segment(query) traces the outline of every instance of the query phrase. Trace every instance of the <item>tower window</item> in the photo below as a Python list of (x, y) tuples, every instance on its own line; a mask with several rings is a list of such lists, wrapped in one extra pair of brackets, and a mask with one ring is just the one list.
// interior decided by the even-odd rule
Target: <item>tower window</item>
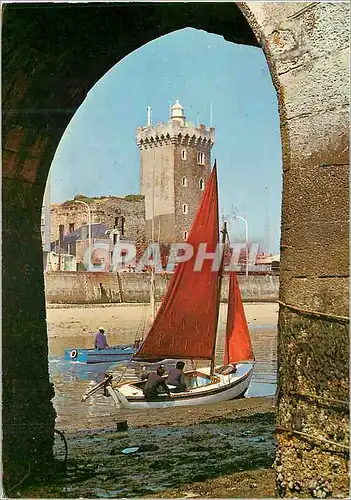
[(183, 204), (182, 206), (182, 210), (183, 214), (188, 214), (188, 206), (187, 204)]
[(183, 187), (187, 187), (188, 183), (187, 184), (187, 179), (184, 175), (184, 177), (182, 177), (182, 185)]
[(74, 232), (74, 223), (69, 223), (69, 232), (71, 232), (69, 233)]
[(188, 235), (188, 231), (184, 231), (183, 236), (184, 241), (187, 241)]
[(204, 190), (205, 184), (204, 185), (204, 180), (201, 178), (199, 182), (199, 186), (200, 190)]
[(186, 160), (187, 158), (187, 153), (186, 149), (183, 149), (181, 152), (181, 156), (182, 160)]
[(198, 152), (197, 155), (197, 160), (198, 164), (204, 165), (205, 163), (205, 154), (202, 152)]
[(119, 230), (121, 235), (124, 236), (125, 230), (125, 217), (123, 216), (119, 216), (121, 217), (115, 217), (114, 228)]
[(125, 218), (123, 215), (121, 218), (121, 227), (120, 231), (122, 236), (124, 236), (125, 232)]

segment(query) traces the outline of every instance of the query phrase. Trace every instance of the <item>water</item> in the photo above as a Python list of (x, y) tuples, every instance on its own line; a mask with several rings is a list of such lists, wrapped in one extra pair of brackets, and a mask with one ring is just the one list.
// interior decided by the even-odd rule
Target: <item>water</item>
[[(86, 364), (64, 360), (64, 348), (85, 347), (93, 347), (94, 333), (85, 333), (78, 335), (49, 337), (49, 366), (50, 376), (55, 388), (54, 406), (58, 415), (58, 421), (69, 426), (71, 422), (79, 423), (80, 419), (96, 421), (96, 418), (111, 414), (115, 409), (111, 398), (105, 398), (101, 392), (95, 394), (84, 403), (81, 402), (81, 397), (89, 387), (102, 380), (106, 371), (113, 371), (115, 376), (119, 377), (123, 375), (126, 380), (138, 379), (140, 374), (127, 367), (128, 363), (124, 361), (117, 363)], [(251, 338), (256, 359), (253, 377), (246, 397), (267, 396), (273, 396), (276, 388), (277, 360), (277, 329), (275, 324), (253, 324), (249, 324)], [(131, 326), (127, 330), (109, 335), (108, 340), (110, 345), (133, 342), (135, 335), (135, 328)], [(217, 361), (219, 365), (223, 356), (224, 336), (224, 321), (221, 320), (217, 345)], [(55, 330), (55, 325), (51, 324), (48, 328), (52, 335)], [(202, 363), (198, 363), (199, 368)], [(75, 313), (71, 311), (71, 315)]]

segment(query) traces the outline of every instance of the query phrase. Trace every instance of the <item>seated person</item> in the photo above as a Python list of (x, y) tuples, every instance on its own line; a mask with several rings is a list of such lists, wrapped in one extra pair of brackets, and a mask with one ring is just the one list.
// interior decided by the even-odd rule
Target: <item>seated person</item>
[(236, 364), (233, 364), (229, 365), (225, 365), (216, 370), (216, 373), (224, 375), (228, 375), (232, 373), (235, 373), (237, 370)]
[(150, 372), (146, 370), (146, 367), (144, 366), (141, 373), (141, 380), (143, 381), (147, 380), (148, 376), (149, 376)]
[(172, 368), (169, 372), (167, 379), (167, 384), (176, 386), (175, 388), (170, 391), (172, 392), (182, 392), (187, 390), (187, 388), (185, 378), (183, 371), (185, 364), (185, 363), (181, 361), (177, 361), (176, 368)]
[(143, 391), (146, 401), (157, 401), (160, 393), (166, 393), (170, 396), (170, 391), (165, 381), (162, 377), (165, 372), (164, 365), (157, 366), (157, 372), (150, 372), (147, 377), (145, 385)]

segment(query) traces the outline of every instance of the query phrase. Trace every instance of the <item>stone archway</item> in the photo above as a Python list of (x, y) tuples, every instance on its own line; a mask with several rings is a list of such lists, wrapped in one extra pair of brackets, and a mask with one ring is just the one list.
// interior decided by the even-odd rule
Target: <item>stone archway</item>
[[(283, 173), (282, 244), (279, 335), (279, 372), (278, 423), (282, 427), (337, 442), (324, 451), (314, 439), (312, 449), (296, 434), (281, 433), (278, 440), (278, 489), (283, 494), (295, 496), (301, 488), (305, 494), (309, 481), (329, 470), (334, 450), (346, 445), (348, 424), (343, 401), (348, 400), (348, 332), (345, 318), (348, 314), (347, 278), (348, 274), (348, 28), (348, 4), (311, 3), (301, 4), (262, 4), (250, 3), (216, 4), (57, 4), (5, 5), (3, 21), (3, 351), (3, 455), (5, 473), (9, 479), (29, 463), (32, 468), (51, 458), (55, 415), (51, 401), (53, 393), (48, 374), (44, 289), (40, 232), (40, 212), (47, 174), (58, 143), (67, 125), (89, 90), (111, 67), (129, 53), (154, 38), (188, 25), (222, 35), (229, 41), (259, 46), (264, 49), (279, 96), (283, 150)], [(346, 488), (346, 461), (341, 459), (339, 468), (332, 474), (337, 489)]]

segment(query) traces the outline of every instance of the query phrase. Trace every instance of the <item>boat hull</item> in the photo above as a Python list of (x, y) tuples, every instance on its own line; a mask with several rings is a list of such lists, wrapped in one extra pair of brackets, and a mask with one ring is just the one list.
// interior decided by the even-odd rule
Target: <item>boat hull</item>
[(65, 360), (69, 361), (86, 363), (90, 364), (97, 363), (103, 363), (116, 362), (126, 360), (128, 360), (138, 351), (130, 345), (120, 345), (107, 348), (102, 350), (94, 349), (87, 349), (79, 348), (69, 349), (65, 349)]
[[(227, 375), (215, 374), (218, 382), (191, 389), (187, 392), (172, 394), (171, 397), (167, 396), (160, 396), (158, 401), (146, 401), (143, 397), (141, 389), (136, 390), (132, 384), (126, 384), (118, 388), (109, 387), (108, 391), (119, 408), (138, 409), (164, 408), (210, 404), (237, 398), (243, 396), (249, 387), (252, 376), (254, 365), (253, 363), (241, 363), (237, 365), (237, 372)], [(209, 369), (204, 369), (200, 372), (206, 377), (209, 373)]]

